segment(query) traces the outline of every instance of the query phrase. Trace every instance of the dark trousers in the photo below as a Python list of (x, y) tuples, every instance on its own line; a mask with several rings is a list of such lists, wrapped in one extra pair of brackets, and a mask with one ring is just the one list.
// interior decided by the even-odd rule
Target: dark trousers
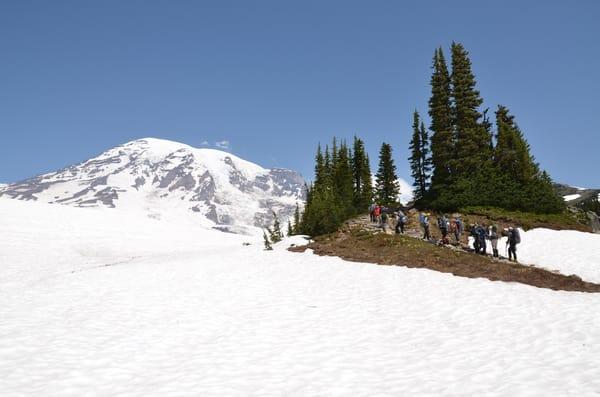
[(474, 244), (474, 250), (477, 255), (480, 251), (480, 245), (478, 237), (474, 237), (473, 246)]
[(431, 238), (430, 236), (429, 225), (424, 225), (424, 232), (423, 239), (425, 239), (430, 240)]
[(480, 239), (479, 246), (480, 244), (480, 252), (482, 255), (486, 255), (486, 243), (485, 239)]
[(396, 234), (400, 234), (400, 233), (404, 234), (404, 223), (400, 222), (397, 222), (395, 230)]
[(514, 257), (514, 261), (517, 261), (516, 244), (510, 243), (509, 246), (508, 250), (509, 260), (513, 260), (513, 256)]

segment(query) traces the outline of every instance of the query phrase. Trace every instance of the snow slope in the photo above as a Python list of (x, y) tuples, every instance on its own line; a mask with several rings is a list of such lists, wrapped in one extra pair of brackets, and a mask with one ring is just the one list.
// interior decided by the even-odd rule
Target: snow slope
[(564, 201), (568, 202), (579, 198), (580, 196), (581, 198), (581, 194), (569, 194), (571, 195), (567, 195), (563, 196)]
[(9, 185), (0, 191), (0, 196), (26, 200), (35, 200), (81, 207), (116, 207), (130, 211), (142, 211), (151, 217), (164, 217), (175, 213), (192, 217), (222, 230), (243, 233), (256, 232), (255, 227), (263, 227), (272, 223), (272, 211), (276, 212), (284, 222), (292, 215), (297, 201), (302, 203), (304, 179), (294, 171), (279, 169), (268, 170), (223, 151), (208, 149), (197, 149), (181, 143), (153, 138), (144, 138), (116, 147), (78, 165)]
[[(575, 274), (586, 281), (600, 283), (600, 235), (568, 230), (558, 231), (541, 228), (536, 228), (526, 232), (519, 228), (521, 242), (517, 247), (517, 253), (519, 262), (545, 268), (552, 271), (557, 271), (565, 275)], [(508, 256), (506, 242), (508, 238), (504, 237), (499, 240), (498, 247), (501, 255)], [(488, 241), (486, 248), (488, 255), (492, 253), (491, 245)], [(469, 242), (472, 247), (473, 239), (469, 236)]]
[(255, 396), (490, 395), (596, 395), (600, 390), (600, 295), (551, 291), (523, 285), (462, 278), (422, 269), (345, 262), (339, 259), (286, 252), (283, 242), (274, 251), (264, 252), (260, 240), (208, 230), (186, 218), (176, 220), (152, 219), (116, 209), (71, 207), (0, 199), (0, 386), (0, 396), (70, 396), (93, 395), (162, 396)]
[[(518, 246), (519, 261), (532, 264), (553, 270), (557, 270), (566, 275), (576, 274), (586, 281), (600, 283), (600, 234), (596, 234), (565, 230), (557, 231), (539, 228), (531, 230), (523, 234), (522, 244)], [(504, 243), (500, 247), (504, 248)]]

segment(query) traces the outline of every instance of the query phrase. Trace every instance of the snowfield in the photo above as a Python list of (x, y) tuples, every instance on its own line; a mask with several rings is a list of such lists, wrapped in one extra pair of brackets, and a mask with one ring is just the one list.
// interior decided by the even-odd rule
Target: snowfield
[(563, 196), (564, 201), (568, 202), (576, 199), (582, 196), (580, 195), (582, 194), (570, 194), (572, 195), (567, 195)]
[[(522, 243), (517, 246), (517, 256), (520, 263), (532, 265), (561, 273), (568, 276), (574, 274), (589, 282), (600, 283), (600, 234), (586, 233), (568, 230), (556, 231), (542, 228), (526, 231), (519, 229)], [(498, 248), (500, 255), (507, 257), (507, 237), (501, 237), (498, 243)], [(487, 253), (491, 255), (492, 251), (491, 243), (487, 240), (486, 249)], [(473, 238), (469, 236), (469, 245), (473, 247)]]
[[(461, 278), (428, 270), (345, 262), (339, 259), (286, 252), (287, 240), (265, 253), (260, 239), (217, 232), (184, 218), (156, 220), (135, 212), (101, 208), (82, 208), (0, 199), (0, 395), (5, 396), (125, 396), (260, 396), (485, 395), (599, 395), (600, 389), (600, 294), (557, 292), (518, 284)], [(537, 235), (527, 233), (524, 243), (533, 245)]]

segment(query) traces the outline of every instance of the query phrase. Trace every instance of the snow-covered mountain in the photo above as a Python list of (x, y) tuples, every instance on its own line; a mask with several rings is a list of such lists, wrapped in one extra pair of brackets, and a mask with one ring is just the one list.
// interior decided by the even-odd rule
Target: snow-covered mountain
[(23, 200), (35, 200), (81, 207), (106, 207), (145, 211), (150, 217), (159, 218), (175, 214), (187, 216), (220, 230), (241, 233), (253, 233), (256, 227), (264, 227), (272, 221), (271, 211), (275, 211), (282, 220), (289, 218), (295, 209), (296, 202), (302, 202), (304, 180), (297, 172), (284, 169), (266, 169), (226, 152), (205, 148), (199, 149), (177, 142), (145, 137), (111, 149), (94, 158), (52, 173), (45, 174), (0, 188), (0, 196)]

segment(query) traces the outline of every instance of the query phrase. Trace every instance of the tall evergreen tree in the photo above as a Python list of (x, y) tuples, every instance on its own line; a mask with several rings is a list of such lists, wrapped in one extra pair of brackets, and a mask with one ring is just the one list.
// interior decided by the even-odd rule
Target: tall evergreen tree
[[(263, 236), (264, 250), (271, 250), (273, 249), (270, 241), (266, 231), (264, 229), (263, 231)], [(271, 233), (270, 229), (269, 232), (270, 233)]]
[(300, 225), (301, 219), (300, 210), (298, 202), (296, 202), (295, 211), (294, 210), (293, 221), (293, 233), (294, 235), (299, 234), (301, 233), (300, 229)]
[(281, 225), (279, 219), (277, 215), (274, 211), (272, 211), (273, 221), (273, 227), (267, 230), (269, 230), (270, 234), (269, 238), (272, 243), (276, 243), (282, 240), (283, 236), (283, 233), (281, 229)]
[(334, 135), (332, 142), (331, 155), (331, 159), (332, 167), (335, 169), (337, 163), (338, 157), (338, 150), (337, 139)]
[(366, 211), (372, 199), (372, 187), (370, 166), (368, 161), (368, 157), (365, 151), (364, 142), (355, 136), (354, 138), (353, 147), (352, 165), (354, 196), (354, 207), (357, 213), (361, 213)]
[(325, 183), (327, 175), (327, 165), (321, 149), (320, 143), (317, 148), (317, 152), (315, 156), (315, 176), (314, 185), (320, 187)]
[(420, 203), (427, 193), (429, 182), (430, 159), (428, 157), (429, 150), (428, 145), (428, 134), (425, 128), (424, 123), (420, 122), (420, 118), (418, 112), (415, 110), (413, 114), (413, 133), (409, 148), (411, 151), (411, 155), (409, 159), (413, 181), (415, 202)]
[(338, 151), (333, 178), (333, 184), (336, 201), (344, 217), (345, 218), (354, 214), (353, 180), (353, 176), (348, 148), (345, 142), (342, 142)]
[(514, 116), (510, 115), (507, 108), (499, 105), (496, 112), (497, 142), (494, 153), (494, 161), (499, 170), (516, 179), (522, 183), (526, 183), (531, 180), (539, 171), (538, 167), (533, 157), (530, 153), (530, 147), (519, 128), (514, 121)]
[(324, 155), (319, 145), (315, 159), (315, 181), (308, 190), (307, 195), (308, 199), (306, 203), (304, 211), (301, 218), (299, 230), (303, 233), (310, 235), (318, 235), (334, 231), (340, 224), (343, 220), (344, 212), (337, 201), (333, 182), (334, 180), (333, 175), (335, 168), (335, 163), (331, 160), (330, 150), (326, 148)]
[(432, 67), (433, 71), (430, 82), (431, 86), (431, 96), (429, 102), (429, 113), (431, 120), (430, 128), (433, 133), (431, 137), (431, 161), (433, 169), (431, 180), (431, 184), (432, 196), (436, 196), (450, 184), (450, 180), (452, 173), (452, 164), (454, 157), (454, 136), (452, 120), (451, 93), (450, 78), (445, 58), (441, 47), (435, 50)]
[(452, 42), (452, 72), (451, 76), (453, 107), (453, 122), (455, 129), (455, 155), (457, 160), (453, 162), (453, 167), (458, 177), (469, 178), (476, 172), (481, 169), (484, 164), (491, 156), (489, 144), (491, 138), (480, 120), (482, 116), (478, 109), (483, 101), (475, 87), (476, 83), (468, 53), (462, 44)]
[(397, 204), (399, 193), (399, 186), (396, 173), (396, 168), (392, 156), (392, 146), (384, 142), (380, 150), (379, 165), (376, 177), (376, 197), (379, 204), (386, 206), (392, 206)]

